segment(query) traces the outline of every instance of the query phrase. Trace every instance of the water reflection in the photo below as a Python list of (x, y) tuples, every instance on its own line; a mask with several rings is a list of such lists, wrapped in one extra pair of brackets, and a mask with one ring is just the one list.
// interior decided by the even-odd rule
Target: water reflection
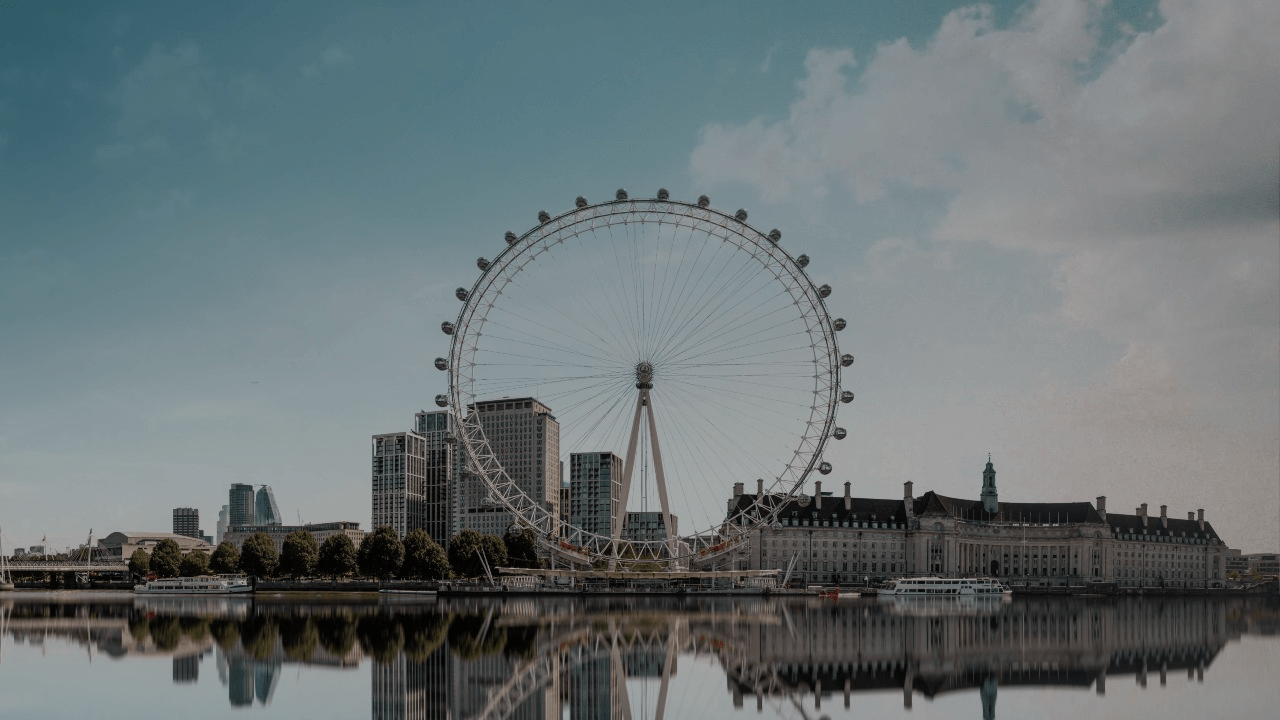
[(726, 706), (768, 708), (779, 714), (822, 713), (824, 705), (849, 708), (860, 692), (899, 691), (906, 709), (918, 694), (931, 698), (958, 691), (975, 694), (974, 717), (995, 718), (998, 689), (1019, 686), (1092, 688), (1099, 696), (1120, 676), (1144, 687), (1178, 672), (1200, 682), (1226, 643), (1246, 633), (1276, 635), (1279, 614), (1275, 598), (1031, 599), (985, 605), (922, 605), (869, 601), (832, 603), (761, 598), (634, 598), (455, 599), (424, 603), (351, 596), (297, 601), (278, 599), (135, 598), (126, 594), (32, 596), (19, 593), (0, 600), (0, 632), (16, 644), (39, 645), (56, 636), (112, 658), (171, 655), (173, 684), (199, 683), (201, 665), (210, 658), (232, 708), (270, 707), (285, 666), (320, 666), (356, 672), (363, 664), (371, 674), (371, 718), (589, 718), (630, 716), (629, 682), (645, 677), (658, 685), (655, 716), (664, 708), (682, 656), (713, 657), (724, 675), (723, 689), (700, 686), (699, 693), (724, 693)]

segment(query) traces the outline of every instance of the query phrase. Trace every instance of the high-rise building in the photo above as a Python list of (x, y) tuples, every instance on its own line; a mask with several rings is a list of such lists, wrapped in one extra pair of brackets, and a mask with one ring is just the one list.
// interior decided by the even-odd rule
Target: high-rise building
[(426, 511), (424, 495), (427, 445), (427, 439), (413, 430), (372, 436), (372, 531), (385, 525), (394, 528), (401, 539), (412, 529), (426, 527)]
[(572, 528), (608, 537), (612, 535), (614, 521), (619, 517), (621, 498), (622, 459), (612, 452), (592, 452), (588, 453), (571, 453), (570, 458), (570, 524)]
[(227, 530), (229, 515), (229, 505), (223, 505), (218, 514), (218, 518), (216, 526), (216, 533), (215, 544), (220, 544)]
[(233, 483), (230, 489), (229, 496), (228, 527), (254, 525), (256, 520), (255, 499), (255, 493), (252, 485), (237, 483)]
[(282, 525), (283, 521), (271, 487), (263, 484), (256, 493), (255, 508), (255, 525), (261, 526), (270, 525)]
[[(519, 489), (542, 505), (553, 517), (558, 517), (560, 497), (559, 424), (549, 408), (532, 397), (493, 399), (479, 402), (467, 410), (477, 413), (485, 436), (498, 461)], [(510, 515), (492, 495), (481, 479), (469, 473), (460, 473), (455, 487), (453, 532), (471, 528), (485, 534), (502, 535), (513, 522)]]
[(425, 441), (423, 484), (424, 521), (422, 527), (441, 547), (446, 547), (452, 534), (451, 496), (457, 469), (456, 444), (452, 435), (451, 414), (444, 411), (431, 412), (421, 411), (415, 415), (415, 430)]
[(172, 532), (175, 534), (200, 539), (202, 534), (199, 525), (199, 513), (197, 508), (174, 508), (172, 512)]

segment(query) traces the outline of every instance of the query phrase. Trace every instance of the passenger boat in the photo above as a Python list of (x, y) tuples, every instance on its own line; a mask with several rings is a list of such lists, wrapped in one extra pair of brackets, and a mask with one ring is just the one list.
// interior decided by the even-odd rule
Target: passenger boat
[(243, 576), (220, 575), (216, 576), (184, 577), (152, 580), (143, 585), (136, 585), (133, 592), (141, 594), (177, 594), (200, 595), (216, 595), (253, 592), (253, 588)]
[(989, 578), (960, 578), (921, 577), (917, 578), (903, 578), (891, 581), (878, 591), (880, 596), (930, 597), (986, 596), (997, 597), (1011, 595), (1012, 591), (1004, 586), (999, 581)]

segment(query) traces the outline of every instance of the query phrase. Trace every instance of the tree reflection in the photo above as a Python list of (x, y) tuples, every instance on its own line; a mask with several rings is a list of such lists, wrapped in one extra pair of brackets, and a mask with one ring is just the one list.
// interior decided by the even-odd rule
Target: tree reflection
[(447, 635), (450, 647), (454, 655), (463, 660), (469, 660), (498, 654), (504, 651), (507, 640), (507, 632), (505, 628), (495, 628), (491, 616), (465, 615), (455, 618), (449, 627)]
[(316, 623), (320, 644), (329, 653), (336, 656), (346, 656), (356, 643), (356, 635), (355, 620), (347, 610), (317, 619)]
[(319, 635), (313, 622), (307, 617), (291, 617), (280, 621), (279, 630), (282, 643), (285, 654), (292, 659), (300, 661), (307, 661), (313, 655), (319, 643)]
[(357, 632), (363, 651), (377, 662), (387, 664), (394, 661), (404, 645), (405, 631), (397, 621), (389, 616), (380, 613), (361, 617), (357, 624)]
[(405, 637), (404, 650), (406, 657), (413, 662), (425, 662), (430, 655), (444, 643), (453, 615), (423, 615), (407, 615), (400, 618)]
[(163, 616), (151, 619), (149, 626), (151, 637), (156, 647), (161, 650), (172, 650), (177, 648), (181, 638), (181, 630), (179, 620), (175, 617), (167, 617)]
[(226, 619), (215, 619), (210, 622), (210, 632), (215, 641), (221, 649), (225, 651), (229, 650), (235, 646), (239, 638), (239, 623), (234, 620)]
[(255, 659), (266, 660), (274, 649), (278, 631), (276, 624), (269, 617), (262, 615), (255, 615), (242, 622), (240, 629), (240, 639), (245, 652)]

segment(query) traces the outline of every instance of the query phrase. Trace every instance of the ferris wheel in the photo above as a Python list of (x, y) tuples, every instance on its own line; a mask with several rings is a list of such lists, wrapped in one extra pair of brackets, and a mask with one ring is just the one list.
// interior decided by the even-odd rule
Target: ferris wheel
[[(545, 546), (589, 562), (618, 558), (621, 547), (634, 556), (675, 560), (721, 552), (743, 528), (775, 523), (782, 504), (800, 494), (809, 474), (832, 472), (822, 455), (828, 438), (843, 439), (848, 433), (835, 425), (837, 408), (854, 397), (840, 386), (840, 370), (854, 359), (839, 352), (835, 336), (847, 323), (829, 317), (825, 305), (831, 286), (815, 284), (805, 272), (810, 258), (784, 251), (779, 230), (763, 233), (747, 223), (746, 210), (729, 215), (710, 208), (706, 195), (691, 203), (671, 200), (665, 189), (652, 199), (632, 199), (620, 189), (613, 200), (593, 205), (579, 196), (573, 210), (554, 217), (540, 211), (538, 225), (522, 235), (506, 232), (506, 246), (492, 259), (478, 258), (479, 279), (455, 293), (463, 305), (456, 320), (440, 326), (452, 339), (448, 358), (436, 358), (435, 366), (449, 375), (449, 392), (435, 399), (453, 415), (455, 440), (468, 472), (482, 481), (493, 503), (510, 513), (516, 525), (534, 529)], [(575, 453), (602, 453), (621, 457), (621, 496), (607, 530), (563, 527), (552, 506), (532, 494), (513, 468), (503, 467), (491, 429), (482, 422), (477, 403), (510, 396), (535, 398), (558, 419), (561, 461)], [(660, 513), (659, 537), (626, 536), (627, 512)], [(748, 507), (725, 504), (737, 482), (759, 487)]]

